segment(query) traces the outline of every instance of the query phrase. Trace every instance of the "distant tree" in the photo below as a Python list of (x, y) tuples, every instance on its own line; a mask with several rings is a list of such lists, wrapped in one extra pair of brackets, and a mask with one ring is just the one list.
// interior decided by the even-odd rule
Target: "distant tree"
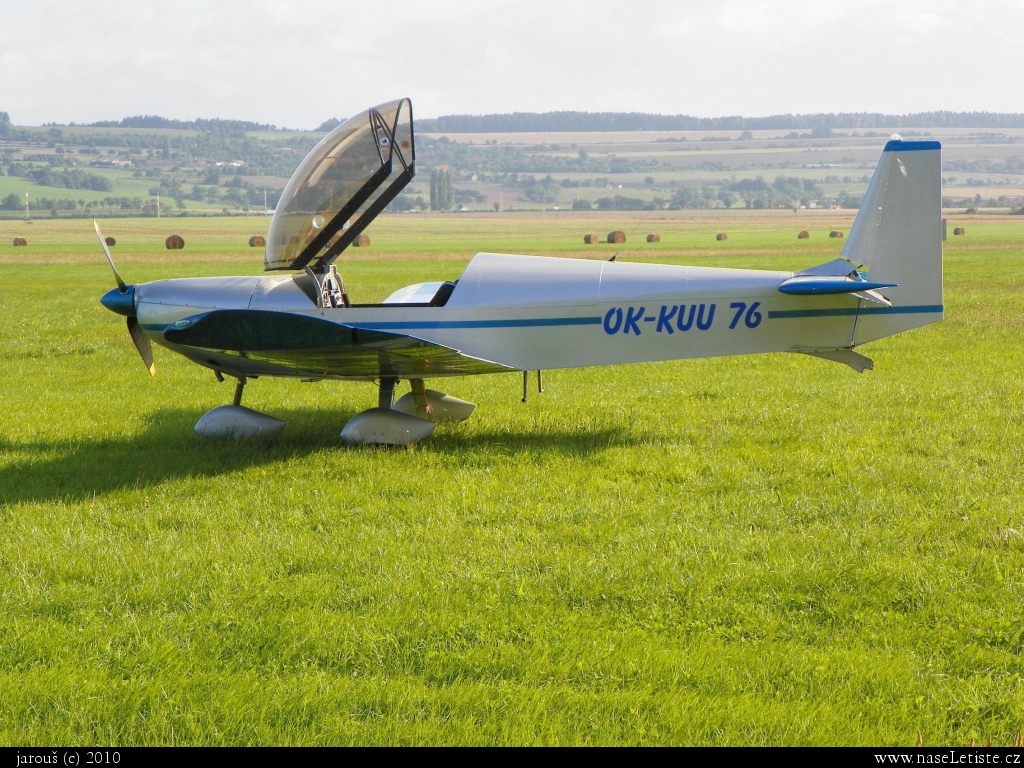
[(448, 210), (454, 206), (454, 189), (452, 185), (451, 173), (448, 169), (444, 169), (440, 175), (438, 183), (438, 201), (442, 210)]
[(402, 212), (413, 210), (416, 206), (415, 200), (411, 195), (401, 194), (394, 198), (394, 199), (388, 207), (389, 211)]
[(476, 190), (461, 188), (454, 188), (454, 200), (456, 205), (459, 205), (468, 203), (481, 204), (486, 202), (486, 196)]
[(450, 169), (446, 166), (440, 166), (432, 170), (430, 186), (430, 204), (431, 210), (449, 210), (455, 204), (454, 190), (452, 185)]
[(730, 192), (726, 190), (721, 190), (718, 194), (718, 198), (726, 208), (730, 208), (736, 203), (736, 197)]
[(616, 195), (612, 197), (597, 198), (594, 202), (599, 210), (653, 210), (654, 204), (641, 199)]
[(739, 135), (738, 140), (744, 141), (745, 140), (753, 140), (753, 135), (751, 131), (746, 130)]
[(836, 199), (836, 204), (848, 209), (859, 209), (861, 202), (861, 198), (849, 194), (845, 191), (841, 191)]
[(493, 205), (495, 212), (500, 212), (501, 208), (501, 203), (499, 202), (494, 202)]
[(11, 127), (11, 120), (9, 114), (4, 111), (0, 113), (0, 137), (6, 136), (9, 134)]
[(318, 132), (327, 132), (332, 130), (336, 127), (341, 124), (342, 121), (336, 118), (329, 118), (319, 125), (315, 130)]
[(737, 182), (732, 183), (728, 186), (731, 191), (744, 192), (755, 192), (766, 191), (770, 188), (768, 184), (761, 175), (755, 179), (745, 178)]
[(592, 203), (588, 200), (582, 199), (578, 199), (573, 202), (572, 209), (576, 211), (587, 210), (592, 210)]
[[(0, 210), (11, 210), (15, 211), (21, 209), (21, 201), (17, 194), (9, 193), (0, 203)], [(1, 114), (7, 114), (5, 113), (0, 113)]]

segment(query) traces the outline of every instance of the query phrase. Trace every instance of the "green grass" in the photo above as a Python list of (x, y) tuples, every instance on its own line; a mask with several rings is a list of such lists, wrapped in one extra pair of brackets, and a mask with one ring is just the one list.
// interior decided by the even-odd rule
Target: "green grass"
[[(235, 443), (200, 441), (191, 428), (205, 409), (230, 401), (231, 385), (159, 348), (156, 379), (148, 378), (119, 319), (96, 303), (113, 280), (81, 222), (37, 222), (28, 249), (11, 248), (15, 224), (0, 223), (0, 360), (0, 600), (0, 744), (481, 744), (915, 744), (1009, 743), (1024, 723), (1024, 479), (1021, 225), (972, 222), (946, 248), (946, 321), (863, 347), (878, 366), (867, 374), (801, 356), (778, 355), (547, 372), (544, 392), (522, 404), (516, 374), (449, 380), (441, 388), (481, 406), (464, 425), (440, 425), (431, 442), (406, 450), (345, 449), (336, 438), (347, 419), (375, 402), (372, 385), (255, 380), (246, 390), (246, 404), (289, 421), (278, 440)], [(587, 254), (580, 234), (621, 226), (613, 219), (393, 217), (375, 225), (374, 244), (341, 269), (353, 293), (379, 297), (400, 284), (455, 276), (476, 249)], [(810, 244), (795, 240), (789, 217), (733, 218), (728, 244), (709, 242), (721, 222), (668, 220), (659, 249), (629, 242), (629, 255), (706, 265), (797, 267), (840, 249), (815, 229)], [(254, 220), (187, 221), (185, 252), (165, 252), (157, 222), (121, 222), (114, 256), (130, 282), (185, 275), (256, 273), (260, 253), (244, 246)]]

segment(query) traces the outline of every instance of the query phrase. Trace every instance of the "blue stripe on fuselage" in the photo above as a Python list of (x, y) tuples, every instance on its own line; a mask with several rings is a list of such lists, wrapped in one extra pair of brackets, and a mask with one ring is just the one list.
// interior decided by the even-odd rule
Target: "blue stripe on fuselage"
[(350, 324), (357, 329), (378, 330), (427, 329), (506, 328), (593, 325), (600, 325), (602, 321), (600, 317), (569, 317), (563, 318), (489, 320), (415, 321), (359, 322)]
[(777, 310), (768, 312), (769, 319), (782, 319), (820, 317), (831, 317), (879, 315), (941, 313), (944, 309), (943, 305), (912, 305), (912, 306), (841, 308), (808, 309), (800, 310)]

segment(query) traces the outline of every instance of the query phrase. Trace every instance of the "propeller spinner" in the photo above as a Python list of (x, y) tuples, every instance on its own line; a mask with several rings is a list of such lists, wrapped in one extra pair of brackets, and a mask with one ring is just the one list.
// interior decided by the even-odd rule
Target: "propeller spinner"
[(113, 272), (118, 287), (109, 291), (100, 299), (100, 303), (106, 308), (127, 318), (127, 327), (132, 340), (151, 376), (155, 376), (156, 371), (151, 342), (138, 321), (135, 310), (135, 286), (126, 284), (118, 273), (98, 223), (94, 219), (93, 223), (96, 234), (107, 260)]

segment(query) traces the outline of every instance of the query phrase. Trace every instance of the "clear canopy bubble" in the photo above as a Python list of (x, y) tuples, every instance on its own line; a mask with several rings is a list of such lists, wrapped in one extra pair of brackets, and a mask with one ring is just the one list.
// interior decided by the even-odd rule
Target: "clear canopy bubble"
[(288, 182), (275, 211), (268, 233), (264, 265), (266, 270), (299, 269), (309, 265), (319, 269), (332, 262), (409, 182), (415, 173), (415, 152), (411, 103), (407, 98), (383, 104), (360, 113), (335, 128), (307, 155)]

